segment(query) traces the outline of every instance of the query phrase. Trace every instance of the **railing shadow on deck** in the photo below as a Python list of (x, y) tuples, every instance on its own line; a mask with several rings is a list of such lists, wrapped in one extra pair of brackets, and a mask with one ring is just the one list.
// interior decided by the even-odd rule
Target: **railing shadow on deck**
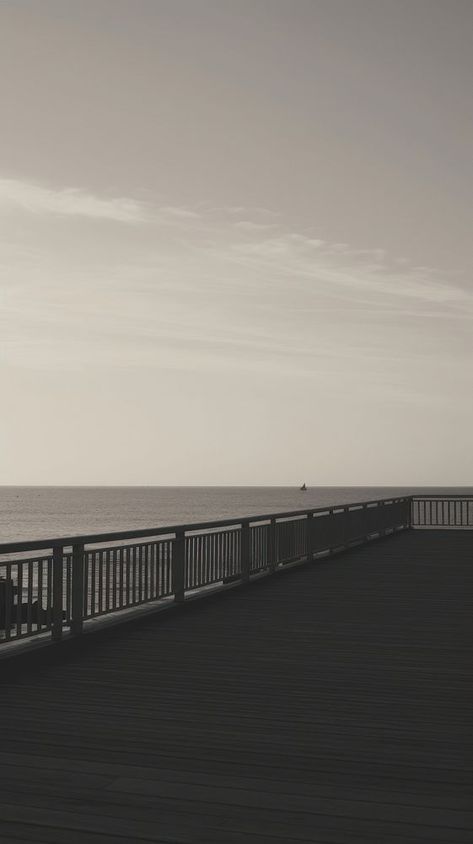
[(473, 497), (428, 497), (400, 497), (306, 510), (148, 529), (0, 544), (0, 646), (26, 639), (45, 639), (59, 642), (65, 633), (77, 638), (93, 622), (108, 616), (125, 620), (132, 610), (148, 604), (150, 608), (182, 602), (199, 590), (223, 588), (229, 584), (246, 583), (264, 574), (271, 574), (291, 564), (302, 562), (409, 528), (473, 527)]

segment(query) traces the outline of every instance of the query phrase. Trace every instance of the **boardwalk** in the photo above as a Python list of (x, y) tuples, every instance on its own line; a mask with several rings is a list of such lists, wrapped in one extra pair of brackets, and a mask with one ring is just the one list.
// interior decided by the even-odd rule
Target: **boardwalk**
[(39, 665), (5, 679), (2, 683), (0, 841), (105, 844), (116, 842), (214, 842), (221, 844), (280, 844), (284, 842), (367, 842), (473, 842), (472, 640), (473, 534), (469, 531), (410, 531), (292, 570), (140, 623), (131, 629), (115, 628), (60, 664)]

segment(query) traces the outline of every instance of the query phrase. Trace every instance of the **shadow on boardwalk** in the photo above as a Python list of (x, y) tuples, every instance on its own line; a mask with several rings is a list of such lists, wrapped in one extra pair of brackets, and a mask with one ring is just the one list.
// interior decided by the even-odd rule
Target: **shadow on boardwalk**
[(471, 705), (473, 688), (471, 663), (473, 560), (472, 532), (411, 531), (328, 560), (296, 569), (127, 629), (111, 631), (65, 662), (26, 670), (2, 683), (0, 840), (108, 844), (115, 842), (218, 842), (224, 844), (279, 842), (473, 842)]

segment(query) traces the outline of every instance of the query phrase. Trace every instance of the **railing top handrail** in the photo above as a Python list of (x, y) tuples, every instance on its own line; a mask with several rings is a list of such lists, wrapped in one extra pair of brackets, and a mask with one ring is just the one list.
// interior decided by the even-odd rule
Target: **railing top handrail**
[(473, 499), (473, 493), (469, 493), (437, 494), (438, 493), (430, 494), (414, 494), (409, 497), (414, 501), (421, 500), (431, 500), (435, 499), (446, 500), (456, 499), (469, 500)]
[(97, 544), (137, 538), (152, 537), (229, 526), (240, 525), (244, 523), (267, 521), (274, 519), (293, 518), (312, 514), (339, 511), (374, 505), (412, 500), (413, 496), (409, 495), (402, 495), (362, 501), (328, 505), (320, 507), (287, 512), (271, 513), (195, 523), (181, 524), (151, 528), (84, 535), (74, 535), (51, 538), (0, 543), (0, 554), (20, 553), (26, 551), (51, 549), (57, 546), (69, 547), (78, 544)]

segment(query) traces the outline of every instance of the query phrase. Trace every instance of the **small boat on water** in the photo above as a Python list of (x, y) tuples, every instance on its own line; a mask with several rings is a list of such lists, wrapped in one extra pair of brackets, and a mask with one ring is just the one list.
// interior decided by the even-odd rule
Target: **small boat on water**
[(305, 482), (304, 482), (300, 488), (300, 491), (307, 491), (307, 488)]

